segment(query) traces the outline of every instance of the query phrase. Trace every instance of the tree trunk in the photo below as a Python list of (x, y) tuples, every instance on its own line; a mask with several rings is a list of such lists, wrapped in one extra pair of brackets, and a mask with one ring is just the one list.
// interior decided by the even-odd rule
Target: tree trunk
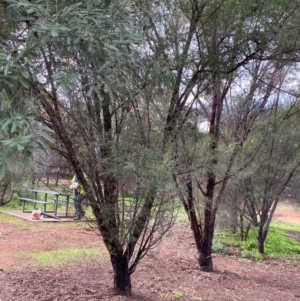
[[(208, 272), (213, 272), (213, 267), (211, 254), (212, 252), (212, 244), (214, 233), (216, 211), (213, 205), (214, 203), (214, 196), (216, 181), (216, 175), (214, 170), (218, 163), (218, 160), (216, 155), (218, 146), (220, 131), (220, 123), (221, 117), (224, 98), (222, 97), (227, 93), (223, 94), (221, 91), (221, 80), (218, 74), (214, 72), (212, 80), (213, 95), (212, 110), (210, 116), (209, 135), (211, 138), (209, 147), (212, 155), (211, 166), (208, 167), (207, 172), (206, 197), (204, 213), (204, 223), (200, 250), (201, 250), (199, 258), (200, 270)], [(215, 51), (217, 49), (216, 34), (217, 29), (215, 28), (213, 32), (212, 41), (212, 46)]]
[(212, 239), (205, 239), (207, 240), (203, 241), (201, 248), (201, 252), (199, 256), (199, 262), (200, 268), (202, 271), (209, 272), (213, 272), (213, 268), (212, 255), (211, 257), (212, 251)]
[[(268, 226), (266, 229), (265, 227), (266, 223), (268, 220), (268, 212), (269, 210), (266, 205), (265, 205), (263, 209), (262, 210), (262, 214), (261, 212), (259, 226), (257, 238), (258, 246), (258, 251), (262, 254), (264, 254), (264, 245), (265, 239), (266, 241)], [(265, 203), (267, 203), (266, 198), (264, 200)]]
[(267, 217), (266, 214), (264, 214), (261, 216), (261, 220), (259, 225), (258, 236), (257, 234), (258, 249), (259, 253), (264, 254), (264, 243), (266, 239), (267, 235), (267, 233), (264, 228), (264, 226), (266, 222)]
[(265, 240), (264, 237), (259, 236), (257, 240), (258, 242), (258, 249), (259, 253), (264, 254), (264, 244)]
[(212, 253), (212, 245), (214, 233), (215, 217), (213, 209), (212, 211), (212, 206), (211, 201), (207, 201), (204, 212), (204, 226), (202, 239), (200, 249), (201, 251), (199, 256), (199, 260), (200, 268), (202, 271), (209, 272), (213, 272)]
[(253, 226), (257, 227), (259, 224), (258, 220), (257, 215), (255, 204), (254, 190), (252, 180), (251, 178), (247, 178), (245, 181), (246, 193), (246, 199), (245, 197), (246, 202), (246, 206), (253, 225)]
[(256, 211), (255, 205), (255, 201), (253, 197), (249, 197), (246, 199), (246, 203), (247, 207), (253, 226), (257, 227), (259, 224)]
[(61, 168), (59, 167), (56, 175), (56, 179), (55, 186), (58, 187), (59, 177), (61, 172)]
[(46, 183), (48, 187), (49, 185), (50, 174), (49, 170), (47, 170), (46, 175), (46, 180), (47, 178)]
[(130, 296), (131, 294), (131, 279), (128, 267), (128, 261), (126, 256), (118, 256), (111, 254), (111, 262), (113, 267), (114, 273), (114, 288), (118, 294), (123, 295)]
[(230, 222), (229, 226), (231, 233), (236, 233), (238, 229), (238, 204), (237, 195), (236, 192), (230, 201)]

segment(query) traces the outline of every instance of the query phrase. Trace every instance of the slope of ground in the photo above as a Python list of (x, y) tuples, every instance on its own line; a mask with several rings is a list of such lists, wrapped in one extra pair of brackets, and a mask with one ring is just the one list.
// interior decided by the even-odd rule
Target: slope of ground
[[(83, 222), (76, 227), (66, 223), (53, 223), (45, 228), (26, 220), (15, 223), (2, 222), (0, 230), (0, 301), (24, 301), (33, 300), (42, 301), (75, 300), (85, 301), (108, 300), (129, 300), (124, 297), (114, 295), (112, 290), (113, 282), (112, 269), (100, 237), (96, 234)], [(196, 300), (225, 301), (229, 300), (236, 301), (300, 301), (300, 262), (286, 262), (277, 259), (258, 262), (243, 259), (237, 254), (233, 256), (214, 254), (214, 273), (206, 273), (199, 270), (196, 258), (196, 250), (188, 226), (182, 223), (177, 223), (163, 242), (144, 259), (132, 276), (133, 293), (132, 300), (174, 300), (189, 301)], [(41, 250), (54, 252), (62, 248), (76, 248), (82, 251), (77, 262), (63, 266), (55, 267), (48, 266), (40, 267), (35, 266), (35, 259), (22, 256), (26, 251), (37, 252)], [(300, 221), (300, 214), (291, 212), (287, 210), (278, 210), (276, 218), (281, 219), (295, 218)], [(96, 260), (86, 256), (84, 249), (90, 248), (102, 250), (104, 256)]]

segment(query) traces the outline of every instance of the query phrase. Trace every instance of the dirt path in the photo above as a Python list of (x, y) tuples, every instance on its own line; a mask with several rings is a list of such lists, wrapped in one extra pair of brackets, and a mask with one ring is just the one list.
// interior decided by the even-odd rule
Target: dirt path
[(292, 211), (287, 207), (282, 206), (282, 207), (277, 208), (276, 211), (274, 218), (277, 220), (288, 221), (296, 221), (296, 222), (300, 221), (300, 211), (298, 212)]
[[(46, 228), (28, 221), (14, 223), (2, 222), (0, 230), (0, 301), (24, 301), (35, 300), (39, 301), (78, 300), (82, 301), (111, 300), (129, 300), (123, 297), (113, 295), (112, 286), (113, 286), (112, 271), (108, 256), (104, 256), (101, 260), (93, 260), (85, 255), (84, 248), (105, 249), (100, 237), (83, 224), (77, 227), (71, 226), (67, 223), (61, 224), (54, 224)], [(213, 255), (215, 273), (206, 273), (199, 271), (196, 256), (195, 246), (188, 226), (182, 223), (177, 223), (169, 234), (157, 248), (152, 251), (143, 260), (132, 276), (133, 300), (173, 300), (190, 301), (194, 300), (203, 301), (300, 301), (300, 263), (286, 263), (281, 260), (266, 260), (260, 263), (246, 260), (238, 256)], [(63, 248), (77, 248), (83, 250), (79, 260), (76, 264), (57, 267), (33, 267), (34, 259), (26, 259), (16, 252), (58, 251)], [(300, 220), (300, 213), (293, 213), (285, 209), (276, 211), (276, 219), (291, 219)]]

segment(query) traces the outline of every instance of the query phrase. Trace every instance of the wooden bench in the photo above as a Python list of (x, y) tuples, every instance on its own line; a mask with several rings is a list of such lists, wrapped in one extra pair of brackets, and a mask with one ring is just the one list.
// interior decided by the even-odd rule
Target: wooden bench
[(19, 200), (22, 201), (22, 212), (32, 212), (30, 211), (25, 211), (25, 204), (26, 202), (30, 202), (33, 203), (34, 207), (33, 209), (36, 209), (36, 204), (42, 204), (43, 206), (43, 212), (46, 212), (46, 205), (49, 204), (53, 204), (53, 202), (50, 202), (38, 200), (35, 199), (25, 198), (20, 197)]

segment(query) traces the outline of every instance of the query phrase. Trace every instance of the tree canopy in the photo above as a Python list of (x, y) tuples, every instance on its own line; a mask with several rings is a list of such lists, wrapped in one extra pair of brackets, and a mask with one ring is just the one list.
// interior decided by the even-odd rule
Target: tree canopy
[[(50, 148), (68, 161), (82, 184), (96, 220), (96, 225), (110, 254), (114, 275), (114, 285), (119, 293), (125, 294), (131, 291), (130, 276), (150, 248), (154, 246), (173, 223), (176, 212), (176, 196), (180, 198), (189, 218), (199, 254), (199, 264), (204, 270), (212, 271), (211, 250), (217, 212), (227, 184), (234, 173), (235, 163), (256, 123), (266, 110), (270, 110), (274, 89), (280, 89), (277, 75), (288, 66), (294, 66), (299, 60), (300, 42), (298, 32), (300, 3), (296, 0), (256, 1), (193, 0), (189, 1), (116, 1), (82, 0), (47, 1), (7, 0), (1, 2), (0, 63), (1, 175), (14, 152), (21, 151), (27, 158), (39, 147)], [(200, 133), (199, 126), (204, 120), (208, 125), (208, 133)]]

